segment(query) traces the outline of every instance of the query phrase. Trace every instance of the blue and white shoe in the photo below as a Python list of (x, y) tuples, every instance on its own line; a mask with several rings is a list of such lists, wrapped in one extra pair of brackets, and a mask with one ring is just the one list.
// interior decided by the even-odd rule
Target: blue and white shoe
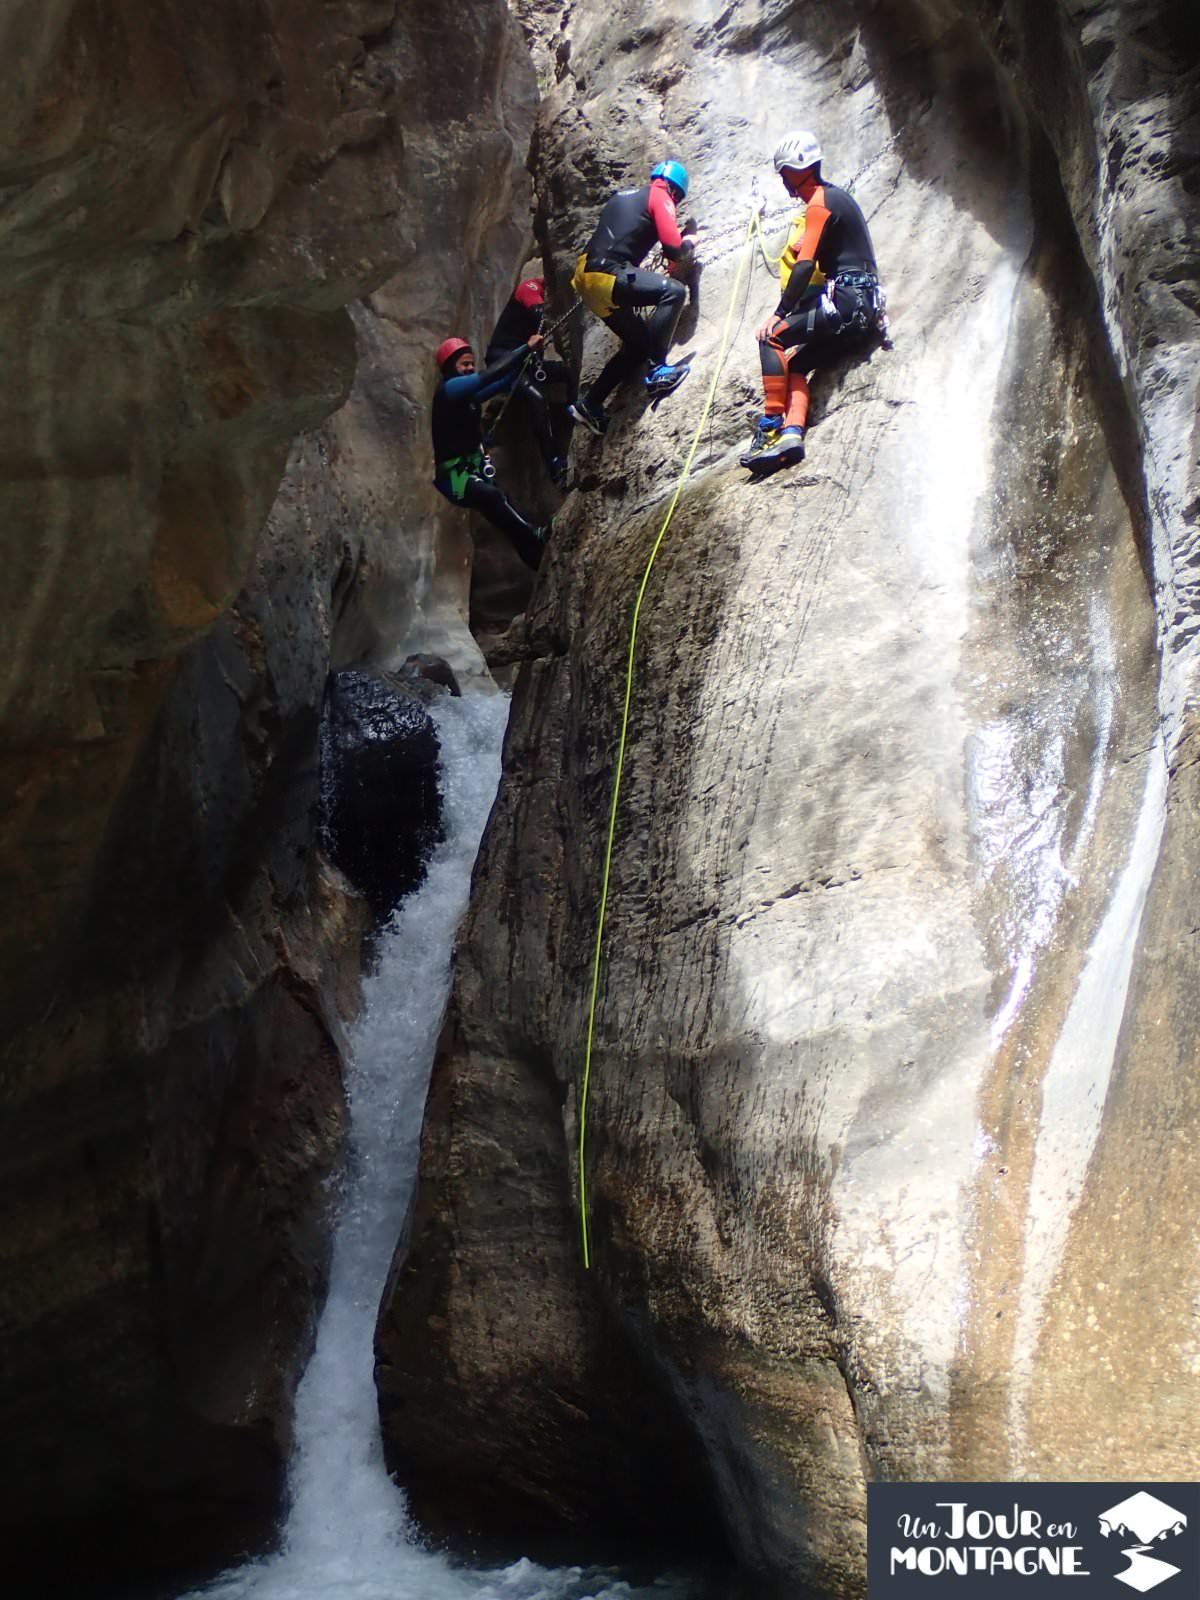
[(691, 366), (687, 364), (672, 365), (664, 364), (653, 367), (644, 380), (647, 391), (653, 396), (660, 397), (673, 391), (687, 376)]

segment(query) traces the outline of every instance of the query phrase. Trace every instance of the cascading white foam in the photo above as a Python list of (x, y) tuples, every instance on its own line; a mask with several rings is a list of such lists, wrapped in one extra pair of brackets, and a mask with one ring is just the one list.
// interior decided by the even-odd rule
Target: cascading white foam
[(410, 1522), (403, 1496), (384, 1469), (373, 1377), (373, 1332), (381, 1291), (415, 1182), (422, 1114), (432, 1060), (449, 990), (453, 937), (467, 905), (472, 867), (498, 781), (508, 698), (479, 692), (457, 699), (446, 697), (433, 709), (441, 744), (441, 785), (445, 834), (422, 887), (403, 903), (381, 945), (378, 968), (364, 985), (364, 1012), (354, 1035), (348, 1086), (350, 1114), (349, 1150), (337, 1213), (329, 1290), (312, 1359), (297, 1393), (295, 1454), (290, 1475), (291, 1504), (280, 1553), (227, 1573), (200, 1592), (209, 1600), (640, 1600), (669, 1600), (689, 1592), (670, 1578), (636, 1587), (610, 1573), (573, 1567), (548, 1570), (524, 1559), (501, 1571), (482, 1572), (456, 1568), (445, 1557), (424, 1550)]

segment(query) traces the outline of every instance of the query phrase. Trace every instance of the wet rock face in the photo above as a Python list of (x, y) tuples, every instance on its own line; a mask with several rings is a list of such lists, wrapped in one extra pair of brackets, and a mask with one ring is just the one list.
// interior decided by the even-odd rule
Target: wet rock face
[[(342, 660), (421, 648), (405, 638), (406, 585), (430, 565), (425, 503), (398, 512), (393, 498), (346, 554), (343, 526), (295, 475), (263, 535), (294, 435), (317, 427), (350, 391), (360, 335), (345, 307), (408, 266), (408, 310), (437, 283), (431, 327), (460, 294), (493, 309), (526, 250), (512, 179), (527, 145), (532, 74), (504, 8), (470, 0), (455, 13), (463, 58), (503, 57), (494, 74), (447, 74), (445, 33), (427, 11), (382, 0), (85, 6), (17, 0), (0, 18), (0, 344), (8, 377), (0, 399), (0, 519), (6, 551), (0, 713), (3, 1072), (0, 1529), (11, 1581), (81, 1563), (88, 1577), (207, 1568), (269, 1539), (282, 1493), (292, 1386), (305, 1357), (326, 1268), (322, 1186), (340, 1146), (342, 1018), (354, 1009), (363, 913), (317, 861), (318, 723), (334, 633)], [(418, 215), (457, 233), (426, 281), (409, 224)], [(308, 434), (319, 489), (329, 480), (329, 434)], [(518, 84), (511, 108), (498, 104), (502, 81)]]
[(327, 693), (322, 734), (322, 818), (324, 845), (331, 859), (367, 901), (376, 917), (383, 918), (424, 879), (429, 855), (443, 836), (437, 776), (439, 747), (435, 725), (419, 701), (404, 691), (397, 679), (349, 671), (332, 675)]
[[(585, 1523), (622, 1448), (600, 1350), (614, 1327), (679, 1410), (646, 1433), (651, 1460), (685, 1437), (715, 1485), (729, 1537), (748, 1565), (838, 1594), (862, 1593), (865, 1478), (1063, 1478), (1107, 1476), (1194, 1475), (1195, 1447), (1170, 1420), (1198, 1400), (1184, 1307), (1194, 1303), (1194, 1124), (1179, 1007), (1162, 1050), (1150, 1040), (1169, 970), (1188, 970), (1176, 888), (1191, 802), (1177, 785), (1166, 838), (1175, 855), (1152, 879), (1161, 815), (1163, 745), (1181, 735), (1174, 690), (1158, 700), (1159, 638), (1193, 624), (1152, 605), (1170, 586), (1161, 551), (1187, 545), (1187, 499), (1144, 438), (1191, 450), (1183, 361), (1152, 382), (1153, 342), (1195, 344), (1193, 269), (1160, 318), (1126, 281), (1123, 305), (1096, 252), (1118, 196), (1094, 158), (1116, 116), (1155, 128), (1154, 211), (1142, 219), (1142, 256), (1158, 263), (1189, 207), (1187, 82), (1158, 97), (1179, 40), (1171, 8), (895, 2), (644, 16), (621, 6), (522, 7), (545, 81), (535, 175), (550, 278), (561, 294), (603, 199), (669, 153), (689, 165), (704, 269), (676, 346), (695, 355), (695, 377), (654, 412), (627, 391), (605, 442), (576, 440), (579, 477), (530, 613), (499, 801), (485, 845), (427, 1126), (417, 1227), (379, 1328), (380, 1381), (392, 1457), (420, 1490), (470, 1470), (478, 1440), (517, 1439), (490, 1479), (493, 1514), (520, 1517), (557, 1481), (559, 1514)], [(743, 257), (751, 178), (766, 187), (775, 252), (788, 210), (768, 158), (788, 125), (819, 129), (829, 181), (853, 185), (870, 223), (888, 292), (896, 349), (859, 354), (816, 378), (807, 462), (757, 486), (735, 468), (761, 395), (752, 331), (777, 299), (772, 277)], [(593, 946), (632, 601), (696, 425), (731, 304), (733, 337), (685, 491), (657, 559), (643, 613), (609, 897), (587, 1119), (592, 1272), (580, 1271), (577, 1145)], [(1136, 1260), (1171, 1316), (1131, 1340), (1146, 1301), (1120, 1263)], [(613, 348), (594, 320), (581, 327), (585, 380)], [(1114, 28), (1130, 8), (1146, 24), (1132, 47)], [(574, 1437), (554, 1398), (565, 1394), (583, 1419)], [(1032, 66), (1050, 31), (1055, 72)], [(1151, 1107), (1170, 1106), (1171, 1152)], [(1160, 1217), (1167, 1253), (1145, 1258)], [(1148, 883), (1145, 957), (1135, 948)]]
[(530, 186), (525, 164), (538, 95), (532, 65), (516, 25), (504, 5), (474, 3), (455, 12), (451, 28), (438, 10), (406, 5), (396, 23), (391, 67), (404, 149), (398, 192), (392, 197), (394, 274), (352, 309), (360, 362), (349, 400), (324, 427), (296, 441), (272, 524), (319, 529), (334, 575), (331, 600), (333, 666), (395, 661), (396, 647), (432, 651), (465, 675), (482, 671), (482, 659), (467, 622), (478, 577), (502, 589), (509, 617), (522, 608), (531, 588), (527, 570), (506, 539), (481, 519), (454, 509), (434, 488), (428, 409), (439, 375), (432, 359), (436, 348), (450, 332), (473, 340), (480, 358), (529, 246)]

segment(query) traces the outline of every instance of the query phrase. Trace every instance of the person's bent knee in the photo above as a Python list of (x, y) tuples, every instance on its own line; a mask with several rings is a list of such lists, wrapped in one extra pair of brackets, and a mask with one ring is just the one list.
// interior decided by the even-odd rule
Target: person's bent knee
[(682, 305), (687, 295), (687, 290), (685, 285), (677, 279), (669, 278), (666, 282), (667, 287), (664, 293), (664, 303), (676, 306)]
[(791, 352), (787, 350), (772, 339), (759, 344), (761, 372), (765, 375), (781, 375), (787, 371)]

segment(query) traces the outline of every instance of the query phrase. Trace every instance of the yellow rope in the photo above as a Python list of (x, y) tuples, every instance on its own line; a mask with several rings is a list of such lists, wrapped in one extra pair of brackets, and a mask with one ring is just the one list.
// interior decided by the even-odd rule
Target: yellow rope
[[(744, 249), (732, 290), (717, 359), (705, 402), (679, 479), (649, 555), (634, 606), (628, 648), (624, 701), (609, 819), (593, 957), (591, 990), (586, 1037), (583, 1080), (580, 1094), (578, 1163), (583, 1260), (585, 1269), (590, 1268), (585, 1159), (587, 1111), (602, 949), (617, 813), (626, 746), (633, 683), (634, 657), (640, 612), (651, 570), (687, 479), (713, 402), (731, 335), (735, 302), (750, 254)], [(755, 213), (747, 227), (743, 247), (750, 242), (757, 217)]]
[(767, 250), (761, 222), (761, 215), (755, 211), (752, 224), (757, 238), (757, 242), (763, 259), (769, 271), (774, 271), (780, 264), (786, 251), (786, 243), (783, 252), (777, 257), (772, 257)]

